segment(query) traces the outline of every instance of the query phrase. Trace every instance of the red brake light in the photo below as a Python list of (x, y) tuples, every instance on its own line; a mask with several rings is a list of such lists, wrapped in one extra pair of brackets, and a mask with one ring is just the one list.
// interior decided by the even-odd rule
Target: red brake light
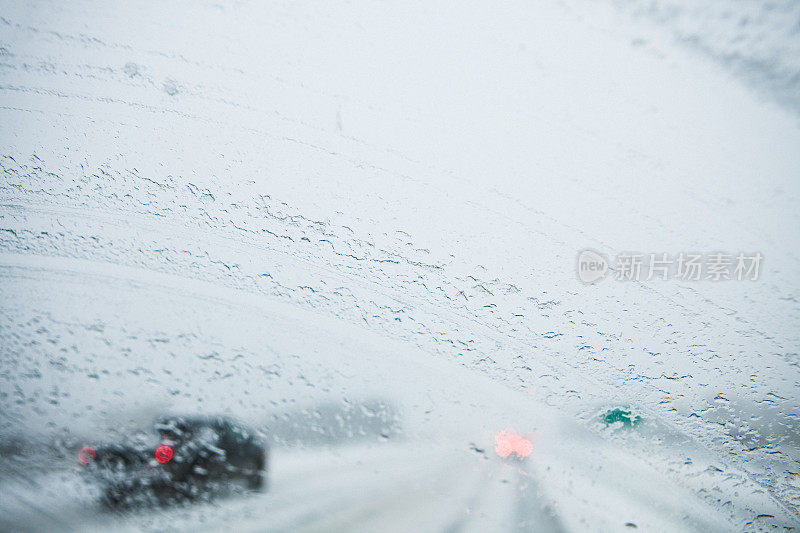
[(533, 446), (532, 442), (528, 439), (516, 433), (512, 430), (504, 430), (495, 435), (495, 451), (500, 457), (505, 458), (513, 454), (520, 458), (528, 457), (531, 454)]
[(162, 445), (157, 448), (154, 455), (156, 460), (160, 463), (167, 463), (172, 459), (173, 455), (173, 451), (171, 447), (166, 445)]
[(96, 453), (94, 449), (89, 446), (85, 446), (79, 451), (78, 455), (78, 459), (79, 463), (83, 465), (87, 465), (91, 462), (96, 458)]

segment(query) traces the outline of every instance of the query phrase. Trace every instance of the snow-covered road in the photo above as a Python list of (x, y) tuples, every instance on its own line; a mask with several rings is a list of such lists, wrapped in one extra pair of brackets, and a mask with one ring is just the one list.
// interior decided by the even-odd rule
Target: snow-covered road
[[(193, 508), (140, 514), (112, 522), (116, 527), (210, 529), (239, 517), (236, 528), (271, 529), (501, 530), (537, 521), (557, 530), (625, 530), (630, 522), (648, 530), (724, 530), (798, 525), (800, 498), (800, 329), (798, 231), (800, 227), (800, 127), (789, 82), (793, 61), (776, 59), (780, 90), (741, 73), (747, 60), (719, 61), (736, 37), (694, 39), (709, 55), (684, 44), (693, 31), (671, 0), (645, 22), (610, 3), (508, 2), (501, 5), (446, 2), (133, 2), (111, 6), (80, 0), (68, 3), (0, 1), (0, 438), (47, 442), (107, 435), (117, 439), (160, 410), (229, 412), (270, 432), (270, 415), (383, 399), (399, 413), (401, 432), (386, 439), (321, 447), (282, 443), (269, 494)], [(604, 253), (759, 252), (766, 258), (759, 281), (668, 281), (580, 283), (575, 274), (576, 253), (588, 247)], [(518, 494), (522, 478), (492, 456), (492, 436), (508, 427), (535, 435), (535, 498)], [(604, 427), (598, 414), (617, 406), (632, 406), (646, 422), (633, 431)], [(0, 512), (47, 530), (49, 515), (0, 497)], [(1, 482), (13, 493), (13, 478), (36, 451), (4, 453)], [(753, 61), (795, 50), (797, 35), (775, 36)], [(107, 527), (95, 516), (73, 528)]]

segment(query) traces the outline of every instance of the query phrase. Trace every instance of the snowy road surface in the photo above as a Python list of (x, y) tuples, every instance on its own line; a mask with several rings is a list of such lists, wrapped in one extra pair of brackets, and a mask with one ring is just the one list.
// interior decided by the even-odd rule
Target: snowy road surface
[[(56, 515), (52, 507), (43, 509), (33, 502), (35, 527), (106, 531), (110, 526), (121, 531), (134, 531), (168, 521), (171, 531), (191, 531), (200, 523), (209, 530), (261, 531), (373, 531), (384, 528), (389, 531), (424, 530), (460, 531), (482, 531), (493, 528), (518, 529), (535, 524), (541, 531), (563, 531), (562, 527), (549, 509), (542, 507), (538, 500), (543, 494), (525, 463), (500, 464), (467, 453), (455, 454), (446, 449), (387, 445), (373, 449), (358, 447), (342, 451), (316, 453), (310, 458), (305, 454), (285, 454), (277, 460), (271, 478), (272, 487), (269, 494), (252, 494), (179, 508), (161, 509), (123, 516), (105, 513), (87, 507), (77, 498), (65, 505), (62, 498)], [(16, 517), (15, 527), (25, 527), (29, 513)], [(13, 495), (20, 500), (25, 491), (18, 488)], [(37, 498), (28, 491), (27, 497), (35, 502)], [(55, 478), (50, 484), (64, 484)]]
[[(678, 0), (651, 2), (647, 17), (616, 2), (538, 3), (213, 1), (97, 3), (2, 0), (0, 9), (0, 529), (126, 530), (603, 531), (767, 530), (800, 525), (800, 258), (795, 248), (800, 222), (800, 126), (796, 96), (798, 32), (785, 18), (798, 16), (789, 2), (750, 2), (737, 24), (717, 1), (697, 10)], [(75, 481), (73, 457), (61, 456), (75, 441), (123, 439), (162, 412), (231, 413), (276, 439), (268, 492), (190, 506), (109, 515)], [(575, 277), (576, 254), (587, 247), (611, 256), (619, 253), (760, 252), (765, 261), (758, 281), (607, 281), (585, 286)], [(322, 405), (375, 417), (365, 406), (378, 399), (398, 415), (396, 432), (346, 432)], [(509, 427), (533, 439), (533, 454), (523, 463), (501, 461), (494, 452), (494, 436)], [(613, 408), (633, 408), (643, 422), (633, 427), (603, 424), (599, 415)], [(761, 27), (781, 29), (760, 41)], [(295, 419), (294, 433), (275, 437)], [(741, 42), (764, 43), (744, 52)]]

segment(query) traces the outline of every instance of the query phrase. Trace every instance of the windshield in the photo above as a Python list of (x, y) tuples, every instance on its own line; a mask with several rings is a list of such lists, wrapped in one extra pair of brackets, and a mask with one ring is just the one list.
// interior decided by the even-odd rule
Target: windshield
[(205, 2), (0, 2), (0, 530), (491, 531), (737, 531), (800, 527), (800, 428), (798, 202), (800, 195), (800, 40), (798, 4), (789, 0), (594, 2)]

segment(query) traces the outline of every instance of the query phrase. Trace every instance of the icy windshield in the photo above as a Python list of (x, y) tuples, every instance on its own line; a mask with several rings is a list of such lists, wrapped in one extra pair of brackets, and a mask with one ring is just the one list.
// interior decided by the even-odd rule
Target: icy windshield
[(598, 2), (261, 2), (244, 0), (104, 3), (0, 0), (0, 531), (752, 531), (800, 527), (800, 329), (798, 236), (800, 185), (800, 4), (789, 0)]

